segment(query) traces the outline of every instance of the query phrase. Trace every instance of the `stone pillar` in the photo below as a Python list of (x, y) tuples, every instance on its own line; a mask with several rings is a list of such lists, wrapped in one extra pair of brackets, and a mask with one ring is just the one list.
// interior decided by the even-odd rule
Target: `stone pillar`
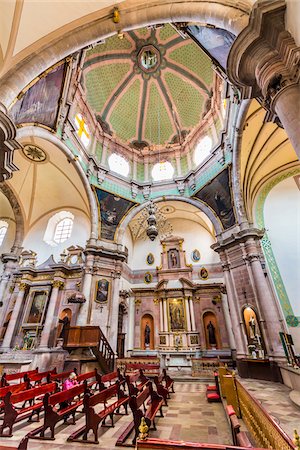
[(47, 312), (46, 318), (44, 324), (39, 347), (41, 349), (45, 349), (49, 347), (49, 339), (53, 329), (56, 325), (54, 322), (54, 314), (56, 306), (59, 290), (64, 287), (64, 282), (61, 280), (54, 280), (52, 285), (52, 289)]
[(163, 301), (161, 298), (159, 301), (159, 305), (160, 321), (160, 331), (163, 332), (164, 330), (164, 324), (163, 307)]
[(167, 299), (164, 298), (163, 301), (163, 315), (164, 329), (163, 331), (167, 332), (168, 330), (168, 325), (167, 308)]
[(185, 306), (187, 322), (187, 331), (190, 332), (191, 330), (191, 324), (190, 313), (189, 304), (189, 300), (186, 296), (185, 299)]
[(278, 309), (265, 277), (261, 266), (260, 257), (258, 254), (251, 254), (247, 256), (252, 272), (256, 290), (261, 313), (263, 317), (260, 317), (262, 326), (266, 335), (266, 341), (265, 343), (269, 357), (282, 358), (283, 356), (283, 351), (279, 336), (279, 332), (282, 331), (281, 324), (281, 318), (278, 313)]
[(27, 288), (27, 284), (22, 282), (19, 285), (19, 290), (14, 307), (8, 326), (3, 340), (2, 347), (2, 351), (6, 351), (4, 352), (10, 351), (11, 345), (15, 330), (16, 325), (22, 305), (23, 300), (25, 295), (25, 292)]
[(196, 331), (195, 317), (194, 312), (194, 306), (192, 297), (189, 297), (189, 303), (191, 318), (191, 327), (192, 331)]
[(231, 350), (236, 350), (236, 346), (234, 337), (232, 324), (231, 317), (229, 310), (228, 298), (227, 297), (226, 290), (224, 287), (221, 291), (222, 307), (223, 309), (225, 322), (229, 340), (229, 343)]
[(7, 110), (1, 102), (0, 104), (0, 182), (7, 180), (11, 178), (14, 170), (15, 172), (18, 168), (13, 164), (13, 158), (14, 150), (18, 149), (23, 147), (15, 140), (16, 134), (16, 128), (10, 117), (7, 114)]
[(120, 290), (120, 280), (121, 272), (115, 271), (113, 274), (113, 285), (112, 294), (110, 314), (108, 326), (108, 334), (107, 338), (111, 347), (114, 352), (116, 352), (117, 346), (118, 321), (119, 308)]
[(94, 256), (90, 254), (86, 256), (86, 266), (84, 275), (83, 280), (82, 292), (86, 300), (85, 303), (81, 304), (78, 314), (77, 318), (76, 325), (81, 326), (86, 326), (89, 322), (89, 313), (91, 298), (91, 293), (93, 274), (93, 268)]
[[(135, 300), (133, 296), (129, 296), (129, 311), (128, 330), (128, 344), (127, 348), (128, 348), (127, 352), (132, 352), (132, 351), (134, 347), (134, 338), (135, 318)], [(130, 353), (128, 356), (132, 355)]]
[(266, 119), (276, 122), (280, 121), (286, 132), (299, 158), (300, 158), (300, 141), (299, 137), (300, 121), (299, 107), (300, 103), (300, 88), (299, 49), (290, 33), (285, 28), (285, 12), (286, 6), (284, 2), (268, 2), (257, 2), (252, 11), (248, 26), (240, 33), (231, 48), (227, 63), (227, 73), (231, 82), (240, 88), (243, 99), (258, 97), (263, 97), (265, 102), (264, 106), (269, 110)]

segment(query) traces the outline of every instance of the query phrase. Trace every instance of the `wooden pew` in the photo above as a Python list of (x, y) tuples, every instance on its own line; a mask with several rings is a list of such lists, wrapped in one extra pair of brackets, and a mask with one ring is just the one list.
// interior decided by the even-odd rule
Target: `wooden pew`
[(234, 445), (238, 445), (242, 447), (248, 448), (252, 448), (252, 445), (246, 433), (245, 432), (240, 430), (241, 425), (237, 417), (234, 409), (231, 405), (227, 405), (225, 409), (228, 417), (229, 419), (232, 436), (233, 441)]
[[(94, 395), (85, 394), (84, 399), (84, 408), (86, 425), (81, 428), (72, 434), (67, 441), (98, 444), (98, 429), (101, 422), (104, 427), (106, 418), (110, 416), (112, 428), (114, 426), (113, 417), (115, 411), (119, 412), (120, 407), (123, 406), (125, 410), (125, 414), (128, 414), (127, 407), (129, 399), (121, 388), (120, 383), (118, 382)], [(102, 402), (105, 408), (96, 413), (94, 407)], [(91, 429), (94, 434), (94, 441), (88, 440), (88, 434)], [(111, 404), (107, 404), (108, 400), (117, 395), (117, 400)], [(78, 438), (82, 435), (82, 439)]]
[[(162, 407), (164, 402), (163, 398), (154, 391), (150, 380), (145, 387), (137, 396), (132, 396), (129, 401), (129, 404), (132, 411), (133, 417), (133, 421), (129, 424), (125, 430), (118, 439), (115, 446), (124, 446), (126, 440), (134, 429), (134, 437), (131, 444), (135, 445), (139, 433), (139, 428), (141, 421), (142, 417), (144, 417), (147, 425), (150, 429), (151, 424), (153, 428), (156, 431), (155, 418), (159, 410), (161, 418), (163, 416)], [(141, 407), (144, 407), (142, 412)]]
[(146, 375), (147, 376), (152, 377), (160, 374), (160, 365), (158, 364), (144, 363), (134, 363), (126, 362), (125, 367), (125, 373), (130, 372), (142, 369), (143, 371)]
[[(39, 419), (39, 414), (43, 407), (43, 402), (40, 397), (56, 391), (57, 387), (56, 383), (50, 383), (18, 393), (14, 394), (8, 391), (4, 398), (4, 413), (3, 422), (0, 428), (0, 436), (5, 437), (12, 437), (12, 429), (14, 424), (24, 419), (29, 418), (29, 421), (32, 421), (33, 414), (37, 414), (37, 422)], [(21, 408), (17, 408), (16, 404), (23, 402), (25, 403)], [(4, 434), (3, 431), (5, 428), (9, 428), (9, 434)], [(32, 401), (30, 405), (26, 407), (24, 406), (27, 401)], [(33, 401), (37, 399), (36, 403)]]
[(109, 383), (109, 386), (118, 382), (122, 385), (125, 384), (125, 378), (121, 373), (120, 369), (117, 369), (116, 371), (106, 374), (103, 375), (97, 374), (97, 381), (99, 390), (104, 390), (107, 386), (104, 384)]
[(4, 387), (9, 385), (9, 381), (14, 381), (22, 379), (26, 375), (31, 375), (34, 373), (38, 373), (38, 368), (35, 369), (30, 371), (25, 371), (12, 374), (8, 374), (4, 373), (3, 374), (1, 378), (1, 385), (0, 387)]
[(72, 370), (60, 373), (59, 374), (55, 373), (51, 374), (49, 378), (49, 382), (52, 381), (60, 382), (61, 383), (66, 379), (67, 379), (72, 372), (73, 372), (78, 376), (76, 367)]
[(53, 369), (53, 370), (37, 373), (29, 374), (25, 374), (24, 376), (24, 380), (25, 382), (29, 381), (32, 384), (37, 385), (41, 384), (43, 379), (47, 379), (45, 380), (48, 384), (50, 382), (50, 378), (52, 374), (56, 374), (56, 368)]
[(19, 446), (18, 447), (12, 446), (5, 446), (1, 445), (1, 450), (27, 450), (28, 440), (29, 440), (28, 436), (25, 436), (20, 442)]
[(164, 400), (165, 406), (168, 406), (167, 400), (170, 398), (170, 394), (168, 389), (163, 385), (164, 378), (162, 374), (158, 376), (155, 376), (154, 378), (154, 382), (156, 386), (157, 393), (161, 396), (162, 396)]
[(165, 381), (165, 386), (168, 390), (170, 392), (175, 393), (174, 388), (174, 380), (168, 375), (167, 374), (166, 369), (163, 369), (162, 371), (163, 377), (164, 383)]
[(7, 393), (8, 392), (10, 392), (16, 394), (16, 393), (24, 391), (30, 388), (31, 388), (30, 382), (29, 381), (21, 383), (12, 385), (11, 385), (0, 388), (0, 411), (1, 413), (4, 407), (4, 403), (3, 399)]
[[(43, 401), (44, 409), (44, 424), (40, 427), (34, 430), (29, 433), (29, 438), (48, 440), (55, 440), (55, 427), (58, 422), (62, 420), (66, 423), (69, 415), (72, 415), (73, 419), (73, 424), (75, 424), (75, 414), (79, 406), (81, 406), (83, 402), (83, 396), (81, 399), (80, 396), (88, 391), (86, 382), (79, 384), (68, 390), (52, 394), (47, 393), (44, 397)], [(50, 427), (51, 437), (45, 437), (45, 432)], [(78, 396), (78, 401), (73, 399)], [(60, 405), (59, 409), (55, 405)]]
[[(77, 382), (80, 384), (84, 382), (87, 382), (87, 386), (90, 388), (95, 384), (97, 383), (97, 370), (96, 367), (93, 371), (78, 375), (77, 378)], [(90, 381), (87, 380), (92, 380)]]
[(128, 375), (125, 376), (128, 390), (130, 396), (137, 395), (144, 387), (150, 380), (144, 374), (142, 369), (139, 370)]

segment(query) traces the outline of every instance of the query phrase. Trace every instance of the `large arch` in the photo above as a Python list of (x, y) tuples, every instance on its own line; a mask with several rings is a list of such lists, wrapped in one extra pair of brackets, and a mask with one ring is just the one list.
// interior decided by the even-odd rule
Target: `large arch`
[(15, 218), (16, 228), (15, 237), (13, 245), (11, 249), (11, 253), (18, 252), (18, 250), (21, 250), (24, 237), (24, 218), (22, 213), (22, 209), (13, 191), (6, 182), (2, 182), (0, 185), (0, 190), (8, 200), (10, 204), (14, 214)]
[(126, 1), (120, 5), (121, 23), (116, 25), (112, 19), (112, 7), (107, 8), (86, 16), (63, 27), (60, 32), (54, 32), (30, 46), (15, 57), (14, 65), (4, 74), (0, 82), (0, 99), (4, 106), (8, 107), (21, 90), (40, 74), (55, 63), (82, 48), (115, 34), (121, 29), (125, 31), (153, 24), (172, 22), (201, 22), (225, 29), (237, 35), (247, 26), (253, 3), (253, 0), (245, 0), (237, 4), (235, 0), (221, 0), (213, 2), (205, 0), (188, 1), (184, 2), (171, 0), (157, 3), (153, 0), (147, 3), (137, 0), (133, 2)]
[[(175, 201), (184, 202), (196, 207), (205, 214), (209, 218), (213, 225), (217, 236), (222, 233), (222, 229), (220, 224), (217, 218), (210, 208), (203, 203), (199, 201), (192, 198), (182, 197), (172, 195), (160, 197), (153, 199), (154, 204), (155, 203), (170, 201)], [(141, 211), (151, 203), (147, 202), (143, 203), (135, 208), (131, 209), (119, 226), (116, 235), (116, 241), (122, 245), (125, 232), (126, 229), (132, 219)]]
[(51, 133), (47, 130), (38, 126), (29, 126), (27, 127), (23, 127), (18, 129), (17, 134), (17, 138), (19, 139), (32, 136), (38, 137), (47, 140), (59, 148), (70, 160), (77, 172), (81, 180), (88, 198), (90, 211), (91, 221), (91, 228), (90, 241), (95, 242), (98, 238), (98, 211), (95, 197), (86, 175), (83, 169), (80, 164), (80, 162), (74, 159), (74, 156), (68, 147), (55, 135)]

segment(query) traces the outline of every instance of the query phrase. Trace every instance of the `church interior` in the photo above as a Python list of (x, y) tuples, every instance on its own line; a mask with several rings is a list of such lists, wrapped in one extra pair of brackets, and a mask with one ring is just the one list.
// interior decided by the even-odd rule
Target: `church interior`
[(110, 450), (125, 445), (140, 449), (243, 449), (247, 448), (300, 449), (300, 279), (300, 0), (215, 0), (160, 0), (45, 1), (3, 0), (0, 9), (0, 448), (38, 449), (97, 448)]

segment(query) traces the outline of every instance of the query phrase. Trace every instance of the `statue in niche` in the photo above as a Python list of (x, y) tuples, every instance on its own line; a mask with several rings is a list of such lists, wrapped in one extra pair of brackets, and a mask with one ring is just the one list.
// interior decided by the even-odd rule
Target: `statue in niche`
[(179, 266), (179, 259), (178, 250), (174, 249), (172, 249), (168, 252), (169, 258), (169, 268), (178, 268)]
[(59, 319), (59, 323), (63, 324), (62, 325), (62, 328), (59, 337), (59, 339), (63, 339), (64, 340), (67, 333), (68, 329), (70, 325), (70, 320), (67, 314), (67, 312), (63, 318), (64, 319)]
[(249, 334), (251, 339), (254, 339), (256, 336), (256, 322), (254, 316), (251, 316), (250, 320), (249, 321)]
[(215, 328), (211, 321), (210, 321), (208, 325), (207, 324), (208, 336), (208, 341), (210, 345), (214, 346), (218, 343), (216, 341)]
[(144, 334), (144, 339), (145, 347), (149, 347), (150, 343), (150, 336), (151, 330), (149, 325), (147, 321), (146, 324)]

